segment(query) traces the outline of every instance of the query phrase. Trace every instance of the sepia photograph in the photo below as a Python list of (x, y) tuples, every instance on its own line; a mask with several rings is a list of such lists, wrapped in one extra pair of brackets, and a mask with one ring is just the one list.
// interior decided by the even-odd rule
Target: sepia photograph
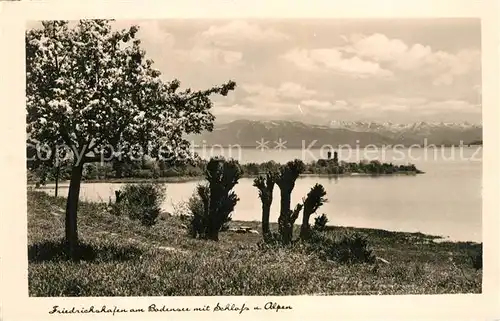
[[(42, 308), (46, 317), (102, 314), (110, 317), (138, 311), (165, 318), (165, 312), (226, 312), (226, 316), (262, 312), (307, 316), (315, 299), (320, 312), (333, 305), (324, 300), (366, 300), (376, 306), (400, 298), (408, 308), (418, 298), (455, 298), (464, 309), (466, 302), (492, 295), (493, 287), (485, 281), (495, 275), (499, 258), (491, 253), (496, 241), (491, 230), (498, 210), (493, 203), (497, 174), (490, 170), (496, 145), (493, 100), (486, 95), (495, 91), (492, 64), (484, 59), (488, 46), (484, 19), (478, 14), (413, 16), (391, 13), (374, 17), (359, 15), (289, 15), (226, 14), (221, 16), (160, 14), (119, 13), (91, 14), (81, 5), (82, 14), (27, 14), (11, 48), (20, 47), (16, 60), (25, 62), (23, 68), (12, 69), (11, 80), (24, 83), (22, 98), (12, 99), (22, 90), (7, 92), (6, 104), (14, 108), (11, 125), (5, 116), (4, 137), (23, 150), (11, 155), (6, 166), (21, 186), (13, 186), (5, 204), (18, 204), (15, 216), (23, 221), (5, 227), (5, 233), (19, 233), (3, 245), (2, 270), (17, 256), (23, 262), (16, 274), (25, 278), (18, 294)], [(370, 309), (351, 301), (341, 301), (368, 317)], [(48, 8), (48, 4), (32, 2), (25, 8)], [(3, 256), (10, 245), (15, 256)]]
[(300, 295), (481, 293), (482, 272), (481, 193), (482, 128), (481, 107), (481, 32), (479, 19), (406, 19), (178, 20), (113, 21), (88, 19), (76, 21), (44, 21), (29, 23), (26, 33), (26, 61), (29, 291), (32, 296)]

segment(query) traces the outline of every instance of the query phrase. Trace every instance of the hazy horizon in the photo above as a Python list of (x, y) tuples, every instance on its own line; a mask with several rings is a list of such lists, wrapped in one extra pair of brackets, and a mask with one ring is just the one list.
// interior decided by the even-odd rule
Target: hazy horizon
[(236, 118), (228, 121), (215, 120), (215, 125), (222, 125), (234, 122), (241, 121), (249, 121), (272, 122), (283, 122), (287, 121), (294, 122), (299, 122), (308, 125), (322, 125), (327, 126), (333, 122), (337, 121), (340, 122), (345, 122), (347, 123), (352, 122), (375, 123), (379, 124), (390, 123), (396, 125), (411, 124), (423, 122), (424, 123), (442, 123), (447, 124), (451, 123), (460, 124), (467, 124), (467, 123), (471, 125), (482, 126), (482, 120), (475, 122), (466, 120), (453, 122), (447, 121), (414, 121), (400, 122), (377, 120), (368, 120), (358, 119), (360, 120), (347, 121), (336, 119), (327, 120), (323, 123), (311, 122), (306, 121), (308, 120), (300, 119), (295, 120), (293, 119), (278, 119), (268, 118), (260, 119), (240, 118)]

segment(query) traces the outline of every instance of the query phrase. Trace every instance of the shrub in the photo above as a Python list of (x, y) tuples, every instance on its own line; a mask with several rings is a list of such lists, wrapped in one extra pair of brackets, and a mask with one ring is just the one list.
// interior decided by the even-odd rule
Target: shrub
[(474, 269), (478, 270), (482, 269), (483, 266), (482, 243), (469, 252), (469, 259), (471, 262)]
[(176, 168), (168, 168), (160, 171), (160, 176), (163, 177), (174, 177), (179, 176), (179, 173)]
[(372, 252), (372, 251), (368, 246), (368, 242), (367, 238), (359, 234), (356, 233), (352, 235), (343, 237), (331, 250), (329, 253), (341, 263), (375, 263), (375, 257)]
[(165, 196), (165, 189), (164, 185), (153, 183), (146, 183), (142, 184), (126, 184), (120, 191), (120, 199), (115, 202), (111, 207), (111, 210), (114, 215), (125, 215), (134, 220), (139, 220), (144, 226), (151, 226), (155, 224), (161, 211), (161, 205)]
[(82, 174), (82, 177), (87, 180), (97, 179), (98, 178), (99, 172), (95, 164), (88, 163), (90, 164), (85, 164), (84, 167)]
[[(283, 249), (283, 242), (281, 238), (281, 236), (278, 232), (270, 231), (268, 235), (267, 235), (265, 239), (261, 239), (257, 244), (257, 248), (264, 253), (268, 251), (270, 251), (274, 252)], [(296, 245), (294, 249), (298, 248)], [(297, 243), (294, 244), (297, 245)]]
[(191, 197), (188, 202), (188, 209), (190, 214), (189, 219), (189, 232), (192, 237), (195, 238), (199, 235), (200, 236), (205, 236), (206, 217), (204, 209), (204, 205), (199, 193), (203, 193), (204, 186), (199, 185), (196, 190)]
[(318, 216), (314, 219), (315, 221), (313, 228), (316, 231), (321, 231), (319, 232), (326, 230), (326, 224), (328, 223), (328, 219), (326, 215), (325, 214), (321, 214), (323, 215)]
[(134, 176), (138, 178), (142, 178), (149, 179), (154, 178), (153, 173), (153, 171), (148, 169), (139, 169), (134, 171)]
[(242, 172), (241, 168), (237, 161), (232, 160), (228, 161), (222, 158), (212, 158), (207, 164), (205, 174), (208, 184), (197, 186), (196, 194), (191, 197), (189, 206), (192, 217), (190, 224), (190, 232), (193, 238), (197, 237), (205, 239), (218, 240), (218, 233), (228, 229), (228, 225), (231, 220), (231, 215), (235, 206), (239, 199), (232, 189), (237, 184)]
[(368, 240), (364, 236), (357, 233), (342, 236), (337, 240), (329, 237), (321, 233), (313, 232), (308, 242), (309, 246), (309, 251), (316, 253), (320, 258), (325, 260), (327, 259), (336, 261), (343, 264), (366, 263), (375, 263), (375, 257), (368, 245)]

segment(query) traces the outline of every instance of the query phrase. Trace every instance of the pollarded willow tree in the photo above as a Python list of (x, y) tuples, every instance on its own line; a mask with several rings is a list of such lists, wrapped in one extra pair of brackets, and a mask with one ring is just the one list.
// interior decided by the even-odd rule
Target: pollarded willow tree
[(253, 187), (254, 185), (259, 191), (259, 197), (261, 201), (262, 205), (262, 229), (263, 237), (265, 241), (269, 240), (271, 235), (270, 227), (269, 223), (270, 219), (270, 211), (273, 200), (273, 193), (275, 184), (276, 176), (275, 172), (270, 171), (264, 176), (259, 176), (254, 179)]
[(206, 165), (205, 176), (207, 183), (198, 185), (196, 189), (196, 196), (190, 200), (190, 208), (192, 213), (190, 233), (192, 237), (217, 241), (219, 240), (219, 232), (223, 230), (231, 219), (231, 215), (235, 207), (239, 200), (239, 198), (233, 189), (240, 179), (242, 174), (242, 170), (239, 164), (236, 160), (227, 160), (222, 157), (213, 157)]
[(208, 182), (208, 203), (204, 201), (204, 206), (209, 209), (207, 219), (206, 234), (205, 238), (216, 241), (219, 240), (218, 236), (219, 232), (223, 226), (228, 220), (230, 215), (233, 211), (239, 199), (233, 189), (241, 177), (242, 171), (239, 163), (235, 160), (227, 160), (215, 157), (208, 162), (206, 167), (205, 176)]
[(74, 258), (78, 244), (77, 223), (77, 212), (82, 170), (85, 163), (119, 158), (123, 159), (141, 156), (145, 153), (171, 161), (193, 159), (189, 150), (189, 142), (182, 138), (184, 134), (213, 130), (214, 117), (210, 111), (212, 103), (209, 97), (213, 94), (226, 95), (236, 87), (233, 81), (206, 90), (196, 91), (190, 89), (180, 90), (180, 81), (163, 82), (159, 71), (153, 68), (153, 61), (148, 59), (137, 38), (138, 26), (132, 26), (128, 29), (113, 30), (111, 20), (81, 20), (71, 27), (67, 21), (45, 21), (40, 29), (29, 30), (26, 34), (27, 128), (29, 141), (39, 144), (64, 145), (73, 151), (71, 177), (66, 209), (65, 238), (69, 252)]
[(307, 195), (304, 201), (303, 219), (300, 232), (300, 238), (305, 239), (309, 238), (310, 234), (310, 227), (309, 222), (310, 216), (316, 212), (326, 201), (327, 203), (326, 195), (326, 191), (323, 186), (324, 185), (319, 184), (315, 184)]
[(280, 235), (284, 244), (288, 244), (292, 241), (293, 233), (293, 226), (303, 207), (303, 203), (298, 203), (292, 211), (291, 208), (291, 195), (294, 188), (296, 180), (305, 169), (305, 165), (300, 159), (296, 159), (287, 163), (280, 168), (275, 181), (280, 189), (280, 214), (278, 220), (278, 226)]

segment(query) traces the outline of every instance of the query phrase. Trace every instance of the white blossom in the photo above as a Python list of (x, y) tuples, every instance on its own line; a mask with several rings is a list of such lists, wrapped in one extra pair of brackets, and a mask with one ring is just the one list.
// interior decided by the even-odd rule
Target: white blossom
[[(39, 31), (31, 30), (27, 33), (26, 47), (37, 54), (27, 57), (26, 72), (27, 122), (34, 124), (27, 129), (35, 138), (50, 141), (57, 138), (61, 130), (69, 130), (64, 136), (72, 139), (74, 144), (92, 138), (99, 144), (105, 145), (118, 133), (121, 144), (144, 144), (143, 138), (152, 141), (152, 146), (157, 146), (160, 139), (168, 137), (168, 144), (172, 151), (184, 148), (181, 137), (183, 135), (172, 130), (183, 130), (187, 127), (201, 130), (211, 122), (206, 117), (211, 103), (207, 100), (201, 107), (192, 105), (173, 106), (170, 102), (187, 98), (195, 92), (171, 94), (167, 91), (169, 84), (164, 83), (156, 70), (144, 60), (138, 65), (130, 58), (136, 54), (145, 55), (133, 43), (134, 39), (129, 39), (127, 43), (121, 42), (113, 52), (111, 42), (114, 36), (109, 25), (101, 20), (83, 20), (73, 29), (66, 29), (63, 24), (57, 24), (54, 30)], [(58, 70), (54, 72), (56, 58), (58, 62)], [(48, 23), (43, 28), (52, 28)], [(141, 94), (137, 96), (137, 88)], [(221, 93), (215, 89), (214, 93)]]

